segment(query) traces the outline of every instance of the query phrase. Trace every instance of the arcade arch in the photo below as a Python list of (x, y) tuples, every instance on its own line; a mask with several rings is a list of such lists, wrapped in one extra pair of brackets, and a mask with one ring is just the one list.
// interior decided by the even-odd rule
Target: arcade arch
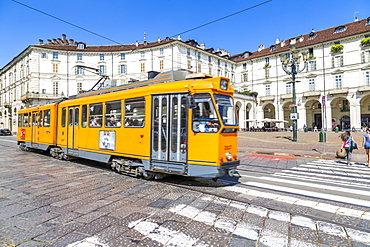
[(330, 104), (332, 112), (332, 128), (334, 128), (334, 126), (338, 126), (340, 131), (341, 130), (349, 130), (351, 129), (350, 110), (350, 103), (346, 98), (342, 97), (337, 97), (333, 99), (332, 99)]

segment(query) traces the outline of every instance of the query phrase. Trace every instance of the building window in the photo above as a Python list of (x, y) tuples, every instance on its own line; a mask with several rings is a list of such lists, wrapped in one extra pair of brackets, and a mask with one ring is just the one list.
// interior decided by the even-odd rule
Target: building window
[(265, 64), (269, 64), (269, 58), (265, 58)]
[(212, 75), (212, 67), (209, 67), (209, 75)]
[(85, 49), (85, 44), (84, 43), (80, 43), (77, 45), (77, 49)]
[(164, 55), (164, 48), (160, 48), (160, 55)]
[(81, 75), (82, 73), (83, 75), (83, 69), (81, 67), (77, 67), (76, 73)]
[(290, 55), (292, 54), (288, 53), (286, 55), (286, 59), (289, 60), (290, 60)]
[(332, 58), (332, 64), (333, 66), (332, 65), (333, 68), (338, 67), (344, 66), (343, 65), (343, 56), (336, 56)]
[(104, 65), (100, 65), (99, 68), (101, 74), (105, 74), (105, 66)]
[(217, 61), (218, 66), (220, 66), (220, 60)]
[(197, 55), (198, 60), (202, 59), (201, 58), (201, 54), (199, 52)]
[(347, 29), (343, 26), (339, 27), (337, 27), (334, 32), (334, 33), (338, 33), (343, 32)]
[(164, 68), (164, 60), (160, 60), (160, 70), (163, 70)]
[(266, 85), (265, 88), (265, 92), (266, 96), (270, 96), (270, 92), (271, 94), (270, 89), (270, 85)]
[(53, 52), (53, 59), (58, 59), (58, 52)]
[(58, 64), (53, 64), (53, 73), (58, 73)]
[(82, 60), (82, 54), (77, 54), (77, 60), (80, 61)]
[(191, 65), (191, 60), (188, 60), (187, 62), (187, 66), (188, 70), (191, 70), (192, 66)]
[(248, 80), (248, 73), (243, 73), (242, 76), (242, 82), (247, 82)]
[(104, 54), (100, 54), (100, 61), (104, 61)]
[(308, 71), (315, 71), (316, 69), (316, 62), (311, 60), (311, 61), (308, 62)]
[(190, 50), (191, 49), (187, 48), (187, 55), (190, 56)]
[(365, 73), (365, 83), (366, 85), (370, 85), (370, 72), (368, 71), (366, 72)]
[(269, 78), (270, 76), (270, 68), (265, 68), (265, 78)]
[(141, 63), (141, 72), (145, 72), (145, 63)]
[(141, 58), (145, 58), (145, 52), (143, 50), (141, 53)]
[(125, 53), (121, 53), (120, 58), (121, 56), (121, 60), (125, 60)]
[(212, 61), (212, 60), (211, 56), (208, 56), (208, 62), (211, 63)]
[(366, 63), (370, 62), (370, 51), (366, 51), (362, 52), (362, 63)]
[(290, 83), (286, 83), (286, 94), (291, 94), (292, 92), (291, 87), (291, 83), (289, 82)]
[(201, 71), (202, 66), (201, 63), (198, 63), (198, 72), (202, 72)]
[(335, 88), (342, 88), (342, 75), (336, 75), (335, 78)]
[(246, 69), (247, 64), (245, 63), (243, 63), (243, 70), (247, 70)]
[(217, 75), (218, 77), (221, 76), (221, 70), (219, 68)]
[(77, 91), (79, 94), (82, 90), (82, 82), (77, 82)]
[(58, 95), (59, 91), (59, 82), (54, 81), (53, 84), (53, 93), (54, 95)]
[(126, 74), (127, 73), (126, 66), (127, 65), (120, 65), (120, 74)]
[(42, 53), (41, 57), (43, 58), (47, 58), (47, 57), (46, 53)]
[(315, 91), (315, 79), (309, 79), (309, 91)]

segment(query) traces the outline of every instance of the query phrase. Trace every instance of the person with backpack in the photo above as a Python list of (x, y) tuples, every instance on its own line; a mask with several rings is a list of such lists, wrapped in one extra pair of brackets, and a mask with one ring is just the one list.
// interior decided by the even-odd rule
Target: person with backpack
[(346, 131), (340, 135), (341, 139), (343, 143), (341, 148), (346, 150), (346, 155), (347, 165), (351, 165), (351, 159), (353, 148), (353, 143), (354, 141), (352, 136), (351, 135), (350, 131)]
[(362, 145), (366, 153), (366, 156), (367, 166), (370, 167), (370, 128), (367, 127), (366, 129), (366, 133), (363, 136), (363, 140)]

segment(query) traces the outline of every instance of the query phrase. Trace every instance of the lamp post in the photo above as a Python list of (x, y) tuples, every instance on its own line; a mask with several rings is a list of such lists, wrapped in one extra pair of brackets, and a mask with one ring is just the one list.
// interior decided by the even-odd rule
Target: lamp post
[(300, 59), (299, 51), (297, 50), (295, 45), (292, 45), (290, 51), (291, 55), (289, 59), (286, 55), (287, 54), (282, 54), (281, 53), (280, 58), (282, 65), (283, 70), (289, 75), (291, 75), (292, 81), (289, 83), (292, 83), (293, 87), (292, 94), (293, 99), (292, 106), (292, 110), (291, 119), (293, 119), (293, 141), (297, 143), (297, 122), (298, 116), (297, 112), (296, 95), (295, 83), (299, 81), (296, 81), (296, 75), (301, 72), (306, 68), (307, 64), (308, 52), (306, 51), (301, 52), (304, 62), (304, 66), (301, 70), (299, 69)]

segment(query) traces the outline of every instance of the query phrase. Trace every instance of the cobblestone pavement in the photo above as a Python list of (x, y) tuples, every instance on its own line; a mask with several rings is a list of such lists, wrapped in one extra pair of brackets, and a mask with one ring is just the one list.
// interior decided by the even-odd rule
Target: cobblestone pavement
[[(257, 191), (257, 195), (245, 194), (243, 202), (243, 192), (237, 190), (233, 183), (205, 181), (180, 179), (185, 186), (179, 187), (177, 183), (165, 183), (161, 181), (148, 181), (121, 175), (106, 169), (103, 165), (88, 161), (80, 161), (72, 162), (56, 160), (44, 154), (23, 152), (0, 140), (0, 242), (4, 246), (186, 246), (362, 246), (370, 246), (370, 232), (336, 224), (312, 217), (306, 217), (301, 214), (286, 212), (282, 205), (290, 200), (286, 197), (280, 206), (282, 210), (264, 207), (262, 201), (255, 200), (261, 195), (270, 196)], [(273, 162), (261, 164), (268, 169), (273, 169)], [(294, 166), (287, 158), (284, 167)], [(203, 191), (195, 190), (199, 186)], [(344, 212), (343, 219), (348, 218)]]

